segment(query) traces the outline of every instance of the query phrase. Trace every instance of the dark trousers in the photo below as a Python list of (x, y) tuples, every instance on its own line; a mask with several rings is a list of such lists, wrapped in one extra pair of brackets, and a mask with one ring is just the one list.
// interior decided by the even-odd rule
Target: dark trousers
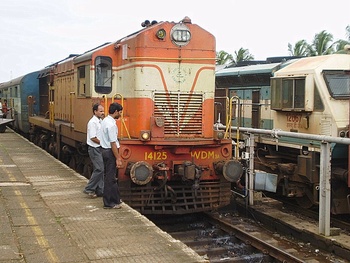
[(117, 177), (116, 159), (111, 149), (102, 149), (102, 153), (104, 164), (104, 173), (105, 171), (104, 182), (103, 200), (105, 208), (106, 207), (112, 207), (120, 203), (120, 197), (118, 185), (116, 175)]
[(102, 155), (101, 151), (101, 147), (94, 147), (88, 146), (88, 153), (90, 158), (93, 165), (93, 171), (90, 179), (85, 188), (85, 192), (88, 193), (95, 193), (99, 196), (103, 196), (104, 180), (104, 164)]

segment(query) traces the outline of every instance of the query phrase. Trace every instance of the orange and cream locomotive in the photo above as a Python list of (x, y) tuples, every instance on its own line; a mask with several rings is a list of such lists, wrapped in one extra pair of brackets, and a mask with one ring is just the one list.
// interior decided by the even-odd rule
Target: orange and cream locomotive
[(91, 114), (92, 104), (99, 103), (105, 106), (106, 115), (110, 103), (117, 102), (123, 105), (123, 115), (117, 122), (119, 131), (120, 153), (123, 160), (123, 167), (118, 172), (118, 181), (123, 201), (144, 214), (179, 214), (211, 210), (228, 204), (231, 196), (230, 182), (236, 182), (242, 173), (241, 163), (232, 159), (232, 141), (223, 137), (222, 132), (214, 130), (215, 61), (216, 57), (215, 37), (186, 17), (179, 22), (154, 22), (144, 21), (142, 29), (115, 42), (107, 43), (80, 55), (72, 55), (65, 59), (47, 67), (38, 73), (38, 82), (39, 96), (28, 96), (28, 120), (31, 125), (30, 134), (31, 140), (88, 178), (92, 170), (86, 147), (86, 126)]

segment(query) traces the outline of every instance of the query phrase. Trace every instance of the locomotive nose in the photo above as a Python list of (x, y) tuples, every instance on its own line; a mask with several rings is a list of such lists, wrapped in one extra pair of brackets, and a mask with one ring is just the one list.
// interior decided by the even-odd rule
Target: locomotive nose
[(235, 160), (228, 160), (230, 161), (222, 162), (221, 162), (215, 165), (215, 168), (217, 172), (222, 173), (226, 180), (227, 180), (230, 182), (237, 182), (241, 177), (243, 173), (243, 169), (242, 165), (239, 161)]

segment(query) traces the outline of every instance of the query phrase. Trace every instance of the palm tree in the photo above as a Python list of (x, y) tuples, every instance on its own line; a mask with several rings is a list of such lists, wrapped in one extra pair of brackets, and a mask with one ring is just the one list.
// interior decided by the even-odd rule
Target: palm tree
[(233, 61), (236, 65), (239, 62), (243, 61), (247, 61), (254, 60), (254, 57), (251, 53), (250, 55), (249, 49), (245, 49), (241, 47), (238, 51), (235, 51), (235, 58), (234, 56)]
[(307, 40), (298, 40), (300, 41), (296, 42), (294, 48), (293, 48), (292, 44), (288, 43), (288, 50), (291, 56), (308, 56), (309, 54), (310, 49), (310, 45), (305, 41)]
[(349, 45), (350, 43), (350, 26), (349, 24), (346, 28), (346, 36), (347, 40), (343, 40), (341, 39), (335, 42), (335, 47), (336, 53), (347, 53), (347, 51), (345, 49), (345, 45)]
[(312, 56), (325, 55), (334, 53), (334, 43), (332, 43), (333, 39), (333, 35), (329, 33), (328, 33), (324, 30), (317, 34), (315, 34), (311, 47), (310, 45), (310, 55)]
[(232, 55), (222, 50), (216, 53), (216, 65), (223, 65), (231, 63), (233, 59)]
[(348, 53), (345, 50), (345, 45), (349, 45), (350, 43), (349, 41), (345, 40), (339, 40), (334, 43), (335, 44), (335, 48), (336, 52), (334, 53)]

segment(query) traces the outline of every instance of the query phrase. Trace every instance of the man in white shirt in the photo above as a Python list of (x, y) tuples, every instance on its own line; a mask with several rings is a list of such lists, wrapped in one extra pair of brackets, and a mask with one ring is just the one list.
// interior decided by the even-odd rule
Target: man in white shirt
[(93, 171), (91, 176), (83, 192), (87, 194), (91, 197), (94, 198), (99, 196), (103, 196), (104, 182), (104, 165), (103, 160), (100, 143), (101, 135), (101, 122), (104, 115), (104, 107), (98, 103), (93, 106), (93, 114), (94, 114), (87, 124), (87, 137), (88, 153), (90, 158), (93, 165)]
[(117, 137), (118, 135), (118, 128), (116, 124), (116, 120), (121, 116), (123, 108), (120, 104), (116, 103), (112, 103), (109, 107), (109, 115), (103, 119), (101, 126), (101, 138), (100, 142), (102, 149), (102, 154), (104, 163), (105, 173), (105, 177), (103, 197), (104, 208), (108, 209), (110, 208), (117, 209), (121, 208), (121, 202), (117, 180), (117, 168), (120, 168), (122, 165), (122, 161), (119, 152), (120, 145)]

